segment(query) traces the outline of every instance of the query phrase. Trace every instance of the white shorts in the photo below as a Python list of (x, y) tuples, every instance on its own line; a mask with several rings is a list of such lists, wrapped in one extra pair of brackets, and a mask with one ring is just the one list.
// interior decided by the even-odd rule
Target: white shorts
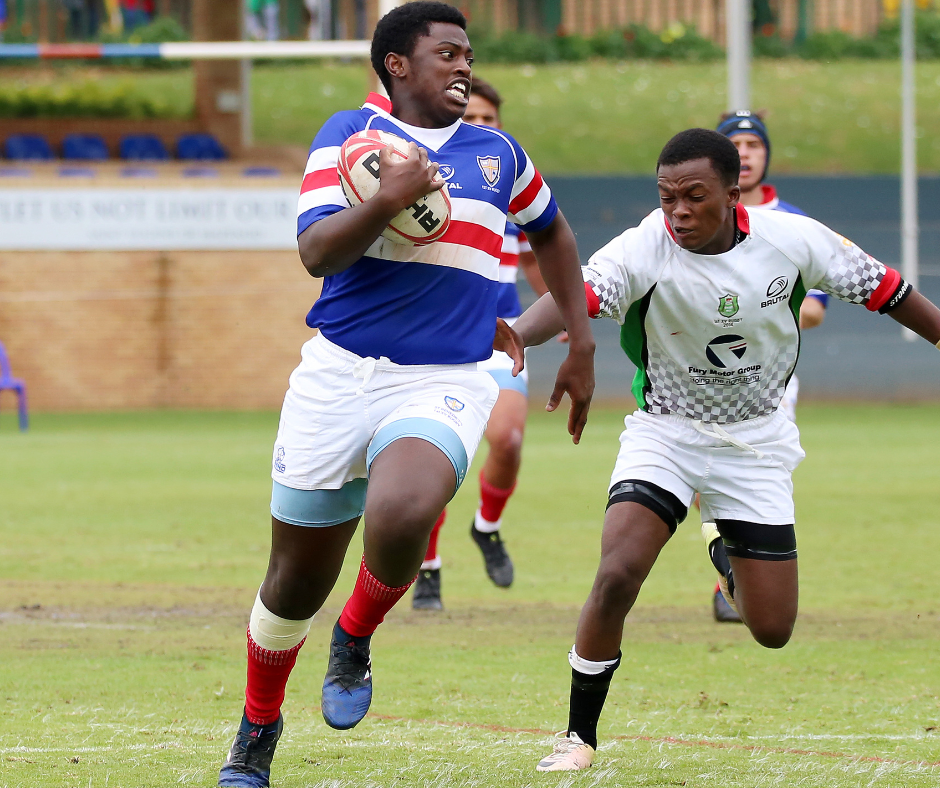
[(791, 421), (796, 422), (796, 409), (799, 391), (799, 382), (797, 377), (794, 373), (791, 377), (786, 387), (784, 395), (779, 405), (779, 408)]
[(779, 410), (772, 414), (733, 424), (720, 425), (726, 432), (763, 455), (760, 459), (754, 452), (731, 445), (721, 438), (704, 435), (695, 428), (693, 420), (675, 415), (653, 415), (640, 411), (626, 417), (620, 449), (611, 479), (611, 487), (622, 481), (633, 479), (653, 483), (675, 495), (686, 507), (692, 504), (695, 493), (699, 493), (703, 520), (730, 519), (760, 524), (779, 525), (793, 524), (795, 520), (793, 498), (792, 473), (804, 457), (795, 423)]
[(512, 370), (514, 366), (514, 361), (509, 355), (501, 351), (494, 351), (490, 358), (478, 364), (478, 369), (487, 372), (496, 382), (500, 390), (513, 390), (519, 392), (528, 397), (528, 368), (524, 367), (518, 376), (512, 376)]
[(303, 345), (301, 363), (290, 376), (290, 385), (284, 401), (274, 450), (272, 477), (277, 484), (296, 490), (338, 490), (352, 480), (367, 478), (370, 465), (375, 456), (397, 438), (418, 436), (438, 446), (452, 461), (460, 485), (481, 439), (491, 410), (498, 396), (498, 385), (474, 363), (457, 365), (398, 365), (386, 359), (363, 358), (341, 348), (319, 334)]

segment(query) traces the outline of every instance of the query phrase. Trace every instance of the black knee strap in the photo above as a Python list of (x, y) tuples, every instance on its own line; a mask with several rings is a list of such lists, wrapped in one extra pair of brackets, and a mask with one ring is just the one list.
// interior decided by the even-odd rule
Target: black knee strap
[(629, 479), (617, 483), (610, 490), (607, 508), (616, 503), (625, 502), (636, 502), (648, 508), (665, 522), (671, 533), (675, 533), (678, 525), (686, 518), (688, 510), (675, 495), (655, 484), (641, 480)]
[(797, 559), (797, 554), (794, 524), (780, 525), (757, 524), (744, 521), (724, 519), (716, 519), (716, 524), (728, 555), (738, 557), (769, 561), (783, 561)]

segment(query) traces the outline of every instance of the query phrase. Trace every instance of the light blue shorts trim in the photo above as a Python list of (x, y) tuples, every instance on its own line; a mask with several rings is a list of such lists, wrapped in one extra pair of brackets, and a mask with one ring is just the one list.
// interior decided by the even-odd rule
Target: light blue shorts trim
[(366, 463), (369, 469), (378, 454), (396, 440), (408, 437), (420, 438), (429, 442), (436, 446), (446, 455), (453, 465), (457, 479), (457, 488), (461, 485), (465, 477), (469, 463), (466, 449), (457, 433), (444, 424), (436, 420), (422, 417), (413, 417), (394, 421), (379, 430), (372, 439), (368, 449)]
[(528, 398), (528, 390), (527, 383), (522, 375), (517, 376), (513, 376), (510, 370), (498, 369), (493, 370), (487, 370), (488, 374), (492, 376), (498, 385), (500, 390), (515, 390)]
[(292, 525), (312, 527), (324, 527), (337, 525), (361, 516), (364, 511), (368, 481), (364, 478), (352, 479), (339, 489), (300, 490), (287, 487), (275, 481), (273, 483), (271, 513), (276, 519)]

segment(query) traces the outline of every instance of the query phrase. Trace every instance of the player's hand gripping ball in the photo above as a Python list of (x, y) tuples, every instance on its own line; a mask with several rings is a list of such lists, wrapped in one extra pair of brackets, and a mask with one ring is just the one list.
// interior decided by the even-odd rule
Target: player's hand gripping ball
[[(408, 144), (406, 140), (392, 133), (377, 130), (367, 130), (353, 135), (341, 146), (337, 168), (341, 186), (351, 206), (355, 206), (373, 197), (378, 191), (380, 184), (379, 164), (381, 151), (387, 146), (393, 146), (393, 156), (404, 160), (408, 158)], [(405, 245), (424, 245), (439, 240), (447, 230), (450, 224), (451, 204), (446, 186), (419, 199), (392, 219), (382, 234), (386, 239)], [(442, 180), (438, 174), (434, 180)]]

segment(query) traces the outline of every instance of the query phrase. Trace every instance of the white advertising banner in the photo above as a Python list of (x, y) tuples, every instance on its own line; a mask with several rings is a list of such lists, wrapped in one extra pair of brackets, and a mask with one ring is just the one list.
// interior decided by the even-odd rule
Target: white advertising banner
[(91, 189), (18, 189), (0, 189), (0, 250), (275, 250), (296, 248), (296, 214), (298, 194), (296, 189), (201, 188), (197, 189), (139, 189), (113, 188)]

